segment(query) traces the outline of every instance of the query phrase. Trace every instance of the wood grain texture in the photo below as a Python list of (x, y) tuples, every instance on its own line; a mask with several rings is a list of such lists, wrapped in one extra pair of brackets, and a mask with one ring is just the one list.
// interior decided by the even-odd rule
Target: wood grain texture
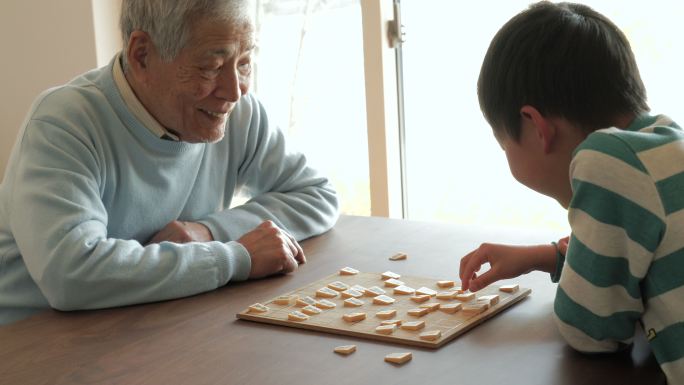
[[(384, 271), (390, 255), (402, 250), (410, 256), (406, 261), (392, 262), (392, 271), (405, 275), (431, 277), (456, 276), (460, 258), (483, 242), (543, 243), (560, 238), (565, 234), (531, 232), (522, 230), (473, 227), (369, 217), (344, 216), (330, 232), (302, 243), (308, 262), (291, 274), (242, 283), (232, 283), (218, 290), (188, 298), (151, 304), (95, 311), (67, 312), (47, 311), (25, 320), (0, 328), (0, 385), (67, 384), (162, 384), (301, 385), (328, 383), (351, 385), (374, 383), (399, 385), (472, 383), (517, 385), (638, 384), (663, 384), (664, 378), (642, 335), (636, 337), (634, 346), (620, 354), (600, 355), (581, 354), (568, 347), (556, 330), (552, 314), (556, 286), (551, 283), (547, 274), (531, 273), (514, 281), (533, 290), (533, 294), (502, 316), (495, 317), (439, 349), (398, 347), (392, 343), (236, 320), (235, 314), (265, 298), (272, 298), (323, 278), (342, 266), (352, 266), (362, 271)], [(399, 368), (383, 362), (384, 355), (400, 350), (413, 352), (413, 360)], [(357, 351), (347, 357), (332, 352), (335, 346), (357, 344)]]

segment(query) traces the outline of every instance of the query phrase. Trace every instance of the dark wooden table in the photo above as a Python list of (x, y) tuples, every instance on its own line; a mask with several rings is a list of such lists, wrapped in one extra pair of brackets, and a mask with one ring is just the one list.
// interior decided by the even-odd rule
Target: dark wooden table
[[(564, 235), (495, 229), (471, 228), (453, 225), (363, 217), (343, 216), (331, 232), (303, 243), (309, 262), (290, 275), (230, 285), (214, 292), (174, 301), (106, 310), (64, 313), (51, 310), (0, 328), (0, 384), (193, 384), (408, 384), (526, 384), (662, 384), (665, 379), (641, 334), (631, 349), (623, 353), (607, 355), (583, 355), (566, 346), (552, 320), (552, 307), (555, 288), (546, 274), (533, 273), (514, 281), (533, 290), (527, 299), (437, 350), (417, 348), (318, 332), (237, 320), (235, 314), (252, 304), (298, 288), (347, 266), (370, 272), (394, 271), (398, 273), (439, 278), (457, 278), (459, 258), (482, 242), (492, 241), (522, 244), (551, 241)], [(414, 359), (401, 367), (383, 362), (384, 355), (397, 351), (411, 351)], [(357, 352), (346, 357), (333, 354), (333, 347), (344, 344), (357, 344)], [(386, 258), (400, 250), (409, 254), (409, 260), (393, 262)]]

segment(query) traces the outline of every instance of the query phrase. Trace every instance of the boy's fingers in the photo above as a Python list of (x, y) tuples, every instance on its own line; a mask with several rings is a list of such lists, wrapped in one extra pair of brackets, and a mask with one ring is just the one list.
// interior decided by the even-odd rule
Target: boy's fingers
[(480, 290), (485, 287), (496, 281), (497, 279), (492, 269), (491, 269), (476, 277), (470, 281), (470, 291), (473, 292)]
[(468, 281), (471, 281), (471, 278), (475, 272), (479, 271), (480, 267), (487, 262), (487, 258), (486, 254), (475, 252), (469, 256), (466, 262), (462, 268), (460, 274), (462, 281), (463, 289), (467, 290), (469, 286)]

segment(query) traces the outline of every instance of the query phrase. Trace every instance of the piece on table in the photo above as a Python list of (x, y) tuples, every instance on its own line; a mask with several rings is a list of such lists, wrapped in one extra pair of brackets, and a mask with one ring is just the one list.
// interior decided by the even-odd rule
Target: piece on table
[(441, 281), (437, 281), (437, 286), (441, 288), (447, 288), (454, 287), (455, 285), (455, 281), (451, 280), (439, 280)]
[(404, 282), (397, 279), (396, 279), (391, 278), (384, 281), (384, 285), (387, 287), (396, 287), (404, 285)]
[(390, 271), (387, 271), (383, 273), (382, 272), (381, 276), (383, 280), (392, 279), (397, 279), (401, 277), (401, 275)]
[(356, 284), (352, 286), (351, 286), (350, 290), (351, 289), (364, 293), (367, 289), (363, 286)]
[(381, 321), (381, 325), (394, 325), (399, 326), (402, 324), (402, 320), (398, 319), (393, 319), (391, 320), (385, 320)]
[(477, 302), (485, 302), (489, 304), (491, 306), (498, 304), (499, 300), (499, 295), (494, 294), (490, 295), (481, 296), (477, 298)]
[(416, 308), (412, 309), (409, 309), (406, 314), (417, 317), (421, 317), (429, 313), (430, 312), (429, 309), (425, 308)]
[(360, 312), (354, 312), (356, 313), (352, 313), (344, 314), (342, 317), (345, 321), (350, 322), (357, 322), (365, 319), (366, 317), (366, 313)]
[(432, 296), (428, 295), (415, 295), (410, 297), (410, 299), (414, 302), (418, 303), (422, 303), (430, 300)]
[(303, 307), (311, 305), (311, 306), (315, 306), (317, 302), (315, 299), (309, 296), (299, 298), (295, 301), (295, 305), (299, 307)]
[(439, 330), (431, 330), (433, 331), (428, 331), (420, 333), (419, 338), (423, 340), (431, 341), (435, 341), (441, 337), (441, 331)]
[(453, 298), (462, 302), (467, 302), (473, 300), (475, 297), (475, 293), (471, 293), (466, 293), (456, 294)]
[(253, 313), (264, 313), (268, 311), (269, 309), (268, 307), (260, 303), (256, 303), (250, 306), (249, 307), (248, 312)]
[(327, 286), (332, 289), (338, 291), (343, 291), (348, 289), (349, 287), (348, 285), (342, 282), (338, 281), (336, 281), (329, 283)]
[(519, 285), (517, 284), (513, 284), (509, 285), (504, 285), (499, 288), (500, 291), (508, 293), (513, 293), (518, 291), (519, 289)]
[(321, 309), (315, 306), (311, 305), (310, 305), (301, 309), (301, 312), (308, 315), (316, 315), (321, 313), (322, 311)]
[(348, 355), (356, 351), (356, 345), (342, 345), (344, 346), (339, 346), (334, 348), (334, 352), (340, 354), (344, 355)]
[(443, 292), (440, 292), (436, 294), (436, 298), (442, 300), (451, 300), (455, 298), (455, 297), (458, 293), (455, 291), (447, 291)]
[(440, 306), (439, 310), (450, 314), (455, 313), (461, 309), (462, 307), (462, 303), (458, 302), (459, 303), (454, 303), (444, 304)]
[(361, 292), (350, 288), (344, 291), (340, 292), (342, 298), (359, 298), (363, 296), (363, 293)]
[(415, 293), (415, 289), (412, 288), (404, 285), (400, 285), (400, 286), (394, 288), (394, 294), (399, 295), (408, 295), (413, 294)]
[(292, 321), (304, 321), (310, 318), (309, 317), (309, 316), (299, 311), (295, 311), (288, 314), (288, 319)]
[(336, 304), (334, 302), (324, 299), (319, 301), (314, 305), (317, 307), (324, 310), (336, 308)]
[(419, 306), (420, 308), (424, 308), (428, 309), (429, 312), (433, 312), (437, 310), (441, 307), (441, 304), (436, 302), (433, 302), (429, 303), (424, 303)]
[(412, 353), (408, 352), (402, 352), (400, 353), (392, 353), (385, 356), (384, 360), (391, 363), (398, 364), (403, 364), (411, 360), (412, 358)]
[(344, 301), (344, 306), (347, 307), (359, 307), (363, 305), (365, 303), (364, 302), (356, 298), (349, 298)]
[(324, 287), (319, 289), (316, 291), (316, 297), (325, 298), (334, 298), (338, 296), (339, 292), (332, 289), (328, 287)]
[(385, 290), (377, 286), (372, 286), (374, 287), (367, 288), (364, 292), (365, 295), (370, 297), (374, 297), (376, 296), (385, 294)]
[(386, 295), (380, 295), (373, 297), (373, 304), (382, 305), (389, 305), (394, 303), (395, 299)]
[(411, 321), (409, 322), (403, 322), (400, 327), (405, 330), (419, 330), (425, 327), (425, 321)]
[(376, 317), (382, 319), (389, 319), (393, 318), (396, 314), (397, 313), (396, 309), (390, 309), (386, 310), (380, 311), (375, 314)]
[(487, 303), (474, 303), (476, 304), (472, 304), (464, 305), (462, 308), (462, 313), (470, 315), (474, 315), (482, 313), (489, 308), (489, 304)]
[(389, 260), (395, 261), (402, 260), (406, 260), (407, 258), (407, 254), (403, 253), (398, 253), (389, 257)]
[(341, 275), (355, 275), (359, 273), (359, 270), (349, 267), (345, 267), (341, 269), (340, 268), (339, 273)]
[(423, 295), (435, 296), (437, 293), (438, 292), (434, 290), (426, 287), (422, 287), (416, 290), (416, 294)]
[(386, 325), (381, 325), (376, 327), (375, 332), (379, 334), (387, 335), (391, 334), (395, 331), (397, 327), (396, 324), (390, 324)]
[(278, 305), (286, 305), (284, 306), (290, 305), (291, 301), (295, 300), (299, 297), (291, 295), (290, 295), (282, 295), (284, 296), (280, 296), (273, 300), (273, 304), (274, 303)]

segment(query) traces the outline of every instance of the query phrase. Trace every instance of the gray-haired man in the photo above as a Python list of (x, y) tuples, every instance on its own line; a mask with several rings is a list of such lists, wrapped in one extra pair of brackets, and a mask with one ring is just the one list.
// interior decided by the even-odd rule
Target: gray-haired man
[[(121, 24), (125, 47), (108, 66), (84, 74), (64, 86), (46, 91), (35, 101), (12, 153), (6, 175), (0, 187), (0, 324), (20, 319), (38, 310), (50, 307), (64, 310), (101, 308), (177, 298), (214, 289), (232, 281), (292, 271), (306, 259), (297, 241), (324, 232), (333, 225), (337, 217), (337, 197), (327, 180), (308, 167), (303, 155), (286, 152), (283, 134), (269, 126), (264, 109), (248, 91), (254, 38), (248, 2), (226, 0), (123, 0)], [(251, 197), (245, 204), (229, 208), (238, 188)]]

